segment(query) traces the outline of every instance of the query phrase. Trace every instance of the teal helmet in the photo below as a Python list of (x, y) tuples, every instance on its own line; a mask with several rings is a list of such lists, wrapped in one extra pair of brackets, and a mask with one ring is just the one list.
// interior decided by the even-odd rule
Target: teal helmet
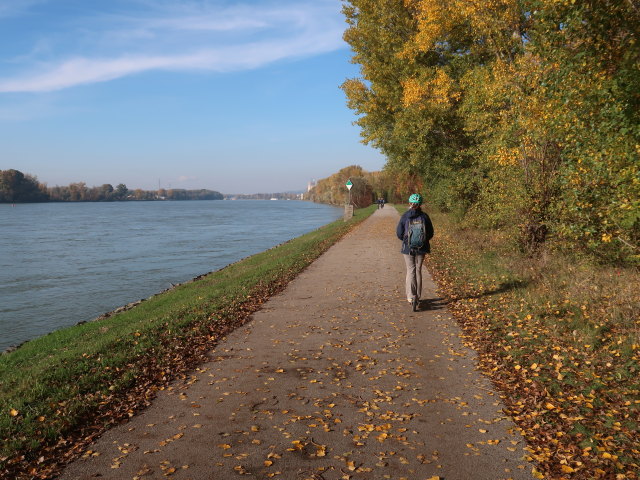
[(409, 203), (421, 205), (423, 202), (423, 198), (420, 194), (416, 193), (413, 193), (409, 198)]

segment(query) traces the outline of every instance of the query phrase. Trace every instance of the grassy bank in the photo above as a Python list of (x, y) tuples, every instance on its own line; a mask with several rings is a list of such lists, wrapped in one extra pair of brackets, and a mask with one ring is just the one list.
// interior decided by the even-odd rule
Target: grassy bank
[(532, 259), (516, 251), (498, 233), (459, 228), (450, 217), (435, 212), (432, 217), (437, 232), (428, 265), (457, 319), (464, 329), (466, 342), (479, 352), (482, 369), (489, 374), (504, 396), (508, 411), (520, 428), (528, 443), (531, 457), (539, 466), (533, 475), (538, 478), (571, 479), (637, 479), (640, 474), (640, 277), (639, 271), (594, 265), (583, 259), (544, 252)]
[(47, 478), (53, 476), (61, 463), (77, 455), (85, 445), (111, 425), (122, 421), (150, 403), (156, 392), (206, 359), (206, 354), (223, 336), (244, 323), (268, 297), (282, 290), (288, 282), (351, 229), (374, 211), (373, 207), (357, 211), (350, 222), (338, 221), (272, 249), (151, 298), (132, 309), (102, 320), (65, 329), (26, 343), (15, 352), (0, 356), (0, 475), (4, 478)]

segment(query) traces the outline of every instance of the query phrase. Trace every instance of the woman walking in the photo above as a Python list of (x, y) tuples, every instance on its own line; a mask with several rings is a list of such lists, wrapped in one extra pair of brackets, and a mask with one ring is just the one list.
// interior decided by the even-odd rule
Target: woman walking
[(421, 270), (424, 259), (424, 255), (430, 252), (430, 246), (429, 241), (434, 235), (433, 225), (428, 215), (420, 209), (424, 199), (420, 194), (414, 193), (409, 198), (409, 210), (403, 214), (397, 226), (397, 237), (402, 240), (402, 247), (401, 252), (405, 260), (406, 268), (406, 275), (405, 288), (407, 301), (412, 304), (413, 310), (416, 312), (421, 295), (422, 285), (422, 274)]

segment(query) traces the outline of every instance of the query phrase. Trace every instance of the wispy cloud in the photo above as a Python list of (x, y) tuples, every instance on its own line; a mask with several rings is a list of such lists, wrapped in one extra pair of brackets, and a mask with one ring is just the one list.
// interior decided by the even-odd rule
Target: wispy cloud
[(131, 15), (107, 13), (77, 23), (84, 26), (78, 30), (86, 45), (79, 47), (81, 53), (62, 52), (57, 60), (27, 66), (28, 72), (16, 73), (11, 77), (0, 78), (0, 92), (48, 92), (88, 84), (108, 81), (143, 72), (163, 70), (182, 71), (204, 70), (215, 72), (226, 72), (258, 68), (279, 60), (305, 57), (335, 50), (343, 47), (342, 36), (343, 23), (335, 0), (315, 0), (312, 4), (293, 0), (287, 5), (271, 6), (267, 4), (258, 7), (238, 5), (225, 9), (216, 4), (180, 4), (180, 9), (176, 10), (175, 4), (156, 4), (153, 10)]
[(178, 177), (177, 180), (179, 183), (183, 183), (197, 180), (198, 178), (194, 176), (182, 175)]
[(0, 18), (6, 18), (18, 16), (23, 14), (31, 8), (36, 5), (43, 3), (46, 0), (2, 0), (0, 3)]

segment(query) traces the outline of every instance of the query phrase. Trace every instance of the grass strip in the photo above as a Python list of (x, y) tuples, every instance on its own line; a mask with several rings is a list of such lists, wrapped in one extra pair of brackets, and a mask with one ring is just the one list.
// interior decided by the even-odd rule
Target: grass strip
[(349, 222), (340, 220), (261, 253), (152, 297), (131, 309), (104, 319), (60, 330), (26, 343), (15, 351), (0, 356), (0, 475), (4, 478), (50, 478), (69, 460), (78, 456), (84, 447), (110, 426), (121, 422), (149, 404), (157, 392), (207, 359), (206, 355), (224, 335), (241, 325), (272, 295), (283, 290), (292, 279), (349, 231), (374, 212), (374, 207), (358, 210)]
[(463, 328), (465, 342), (480, 353), (480, 365), (503, 395), (508, 414), (513, 418), (527, 441), (531, 459), (538, 465), (533, 472), (535, 478), (594, 479), (638, 479), (640, 474), (640, 272), (636, 270), (595, 265), (584, 259), (544, 251), (535, 257), (526, 256), (512, 248), (511, 243), (499, 233), (460, 227), (449, 215), (430, 212), (436, 231), (427, 265), (437, 281), (441, 293), (449, 302), (449, 307)]

